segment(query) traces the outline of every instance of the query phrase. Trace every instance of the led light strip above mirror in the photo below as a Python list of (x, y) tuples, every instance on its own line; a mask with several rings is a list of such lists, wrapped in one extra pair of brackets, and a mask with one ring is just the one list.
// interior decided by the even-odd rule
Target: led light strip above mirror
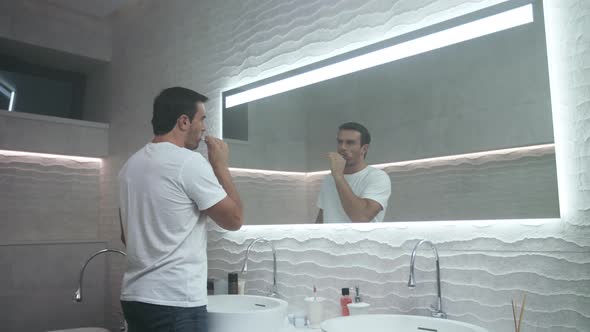
[(372, 45), (329, 59), (241, 87), (223, 92), (223, 108), (229, 108), (302, 87), (405, 58), (480, 37), (526, 24), (534, 22), (533, 5), (528, 1), (511, 1), (419, 30)]

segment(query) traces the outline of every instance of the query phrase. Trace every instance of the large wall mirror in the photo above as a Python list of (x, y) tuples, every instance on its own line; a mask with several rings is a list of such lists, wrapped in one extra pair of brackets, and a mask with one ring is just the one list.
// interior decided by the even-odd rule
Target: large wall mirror
[(230, 144), (232, 168), (245, 201), (247, 224), (314, 223), (318, 212), (317, 201), (322, 181), (329, 174), (330, 164), (326, 154), (337, 149), (338, 126), (347, 122), (361, 122), (369, 131), (372, 138), (366, 158), (367, 163), (386, 172), (391, 182), (391, 192), (383, 218), (385, 222), (405, 221), (543, 218), (559, 217), (559, 210), (545, 33), (541, 1), (510, 1), (276, 76), (223, 92), (223, 137)]

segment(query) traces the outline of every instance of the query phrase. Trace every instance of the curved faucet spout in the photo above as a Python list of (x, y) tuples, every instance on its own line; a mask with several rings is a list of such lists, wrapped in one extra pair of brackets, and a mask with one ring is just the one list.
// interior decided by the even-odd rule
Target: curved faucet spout
[(276, 250), (272, 242), (262, 238), (257, 238), (253, 240), (247, 248), (245, 257), (244, 262), (242, 266), (241, 273), (243, 275), (247, 274), (248, 268), (248, 262), (249, 254), (251, 249), (256, 243), (267, 244), (271, 248), (273, 257), (273, 283), (270, 291), (269, 296), (274, 297), (278, 297), (277, 274), (277, 269)]
[(425, 240), (420, 240), (415, 246), (411, 254), (410, 270), (410, 274), (408, 283), (408, 287), (413, 289), (416, 285), (415, 274), (415, 261), (418, 248), (423, 244), (429, 245), (433, 252), (435, 257), (436, 268), (437, 288), (437, 302), (433, 309), (432, 317), (442, 318), (446, 318), (447, 316), (443, 310), (441, 290), (441, 285), (439, 255), (436, 246), (432, 242)]
[(87, 259), (82, 268), (80, 272), (79, 277), (78, 287), (74, 295), (74, 301), (80, 303), (78, 302), (82, 302), (83, 298), (82, 294), (83, 282), (84, 273), (86, 268), (91, 261), (97, 256), (110, 252), (117, 253), (123, 256), (127, 256), (125, 252), (119, 250), (113, 249), (103, 249), (93, 254)]

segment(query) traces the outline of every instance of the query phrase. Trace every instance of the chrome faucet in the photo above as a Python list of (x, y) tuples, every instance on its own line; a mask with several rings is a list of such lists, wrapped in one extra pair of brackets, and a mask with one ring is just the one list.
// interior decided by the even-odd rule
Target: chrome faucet
[(277, 280), (277, 267), (276, 254), (276, 250), (272, 242), (262, 238), (257, 238), (251, 242), (247, 248), (245, 257), (243, 265), (241, 271), (241, 275), (246, 275), (248, 271), (248, 260), (250, 251), (254, 244), (258, 243), (262, 243), (267, 244), (271, 248), (273, 257), (273, 284), (268, 295), (268, 296), (273, 297), (279, 297), (278, 291)]
[(127, 256), (125, 252), (119, 250), (111, 249), (103, 249), (93, 254), (87, 259), (82, 268), (80, 272), (78, 285), (78, 289), (75, 292), (74, 297), (74, 301), (80, 303), (78, 302), (82, 302), (83, 298), (82, 296), (83, 280), (85, 270), (90, 261), (97, 256), (105, 253), (112, 252), (117, 253), (124, 256)]
[(432, 242), (425, 240), (420, 240), (415, 246), (413, 250), (411, 255), (410, 270), (410, 274), (408, 283), (408, 287), (412, 289), (416, 287), (415, 279), (415, 275), (414, 271), (416, 254), (418, 249), (420, 245), (424, 244), (428, 244), (433, 251), (435, 256), (436, 267), (437, 287), (437, 295), (438, 297), (436, 305), (431, 306), (432, 312), (432, 316), (436, 318), (447, 318), (447, 314), (443, 311), (441, 291), (440, 270), (439, 257), (438, 252), (435, 246)]

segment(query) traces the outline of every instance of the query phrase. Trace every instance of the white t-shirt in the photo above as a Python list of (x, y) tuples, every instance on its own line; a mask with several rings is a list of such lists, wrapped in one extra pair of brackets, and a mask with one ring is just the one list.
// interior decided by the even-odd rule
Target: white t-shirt
[[(371, 222), (382, 222), (384, 217), (391, 191), (391, 182), (387, 172), (369, 166), (356, 173), (343, 175), (347, 181), (355, 195), (360, 198), (373, 200), (380, 204), (382, 209)], [(350, 223), (352, 222), (344, 210), (336, 186), (333, 176), (330, 174), (325, 177), (321, 186), (317, 204), (317, 207), (323, 210), (323, 219), (324, 223)]]
[(202, 211), (211, 207), (226, 197), (226, 193), (219, 183), (208, 161), (200, 154), (167, 142), (149, 143), (130, 158), (119, 173), (120, 205), (126, 233), (127, 268), (123, 278), (121, 300), (180, 307), (195, 307), (207, 304), (206, 281), (207, 277), (206, 232), (206, 216)]

